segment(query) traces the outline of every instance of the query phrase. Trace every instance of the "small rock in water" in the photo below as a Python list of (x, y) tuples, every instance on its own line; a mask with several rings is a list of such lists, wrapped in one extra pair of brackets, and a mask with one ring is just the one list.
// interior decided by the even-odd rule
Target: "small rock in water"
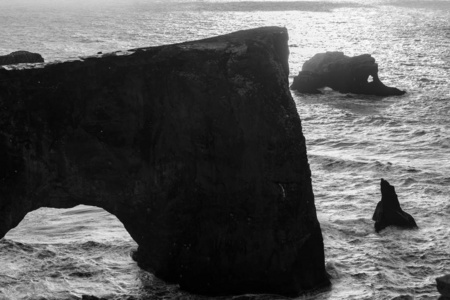
[(438, 291), (442, 296), (442, 297), (438, 299), (445, 300), (450, 299), (450, 274), (444, 276), (436, 278), (437, 287)]
[(82, 295), (82, 296), (81, 300), (108, 300), (105, 298), (99, 298), (95, 296), (89, 295)]
[(395, 297), (390, 300), (414, 300), (414, 298), (412, 296), (408, 295), (402, 295)]
[(0, 66), (5, 65), (24, 63), (37, 63), (44, 62), (44, 60), (40, 54), (26, 51), (16, 51), (6, 55), (0, 56)]
[(390, 185), (387, 181), (382, 178), (380, 183), (381, 187), (381, 191), (382, 197), (381, 201), (378, 203), (372, 219), (375, 221), (375, 229), (377, 233), (382, 230), (388, 226), (393, 225), (402, 227), (407, 228), (416, 228), (418, 227), (413, 217), (401, 209), (397, 195), (394, 186)]

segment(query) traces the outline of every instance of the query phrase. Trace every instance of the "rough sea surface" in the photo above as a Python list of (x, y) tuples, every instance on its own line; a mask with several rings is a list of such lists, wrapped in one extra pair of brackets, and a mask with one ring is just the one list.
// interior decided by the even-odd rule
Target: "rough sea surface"
[[(318, 52), (341, 51), (348, 55), (372, 54), (379, 64), (381, 80), (388, 85), (408, 90), (405, 96), (385, 98), (338, 93), (327, 89), (322, 95), (306, 95), (293, 92), (306, 137), (318, 215), (323, 230), (327, 270), (332, 277), (333, 289), (309, 294), (297, 299), (333, 300), (344, 299), (390, 299), (400, 295), (409, 295), (417, 299), (438, 299), (434, 278), (450, 272), (450, 1), (380, 0), (267, 1), (205, 0), (190, 1), (120, 0), (0, 0), (0, 55), (21, 49), (41, 53), (47, 61), (66, 60), (97, 53), (192, 40), (249, 28), (272, 25), (288, 27), (289, 32), (291, 80), (300, 70), (303, 62)], [(167, 285), (138, 267), (129, 255), (137, 246), (116, 218), (99, 208), (79, 206), (69, 210), (43, 208), (28, 214), (19, 226), (8, 233), (0, 242), (0, 299), (79, 299), (83, 294), (114, 299), (127, 299), (129, 295), (139, 299), (210, 299), (181, 292), (176, 285)], [(402, 230), (390, 227), (378, 234), (374, 232), (372, 215), (380, 197), (379, 178), (384, 178), (395, 186), (403, 209), (415, 217), (419, 230)], [(285, 298), (271, 295), (250, 296), (244, 299), (264, 300)], [(234, 296), (214, 299), (240, 299)]]

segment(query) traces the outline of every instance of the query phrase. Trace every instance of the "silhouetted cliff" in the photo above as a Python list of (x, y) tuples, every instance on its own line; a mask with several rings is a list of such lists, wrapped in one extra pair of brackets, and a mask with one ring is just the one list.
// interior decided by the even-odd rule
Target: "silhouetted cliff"
[(300, 119), (288, 88), (288, 36), (285, 28), (268, 27), (234, 33), (209, 39), (173, 45), (131, 50), (127, 53), (115, 53), (70, 62), (47, 64), (43, 67), (0, 71), (0, 236), (18, 224), (28, 212), (43, 206), (63, 208), (83, 204), (101, 207), (118, 217), (139, 246), (135, 258), (141, 267), (148, 269), (164, 280), (178, 283), (186, 290), (202, 294), (272, 293), (295, 295), (312, 288), (329, 284), (324, 267), (324, 251), (320, 226), (317, 220), (305, 144)]

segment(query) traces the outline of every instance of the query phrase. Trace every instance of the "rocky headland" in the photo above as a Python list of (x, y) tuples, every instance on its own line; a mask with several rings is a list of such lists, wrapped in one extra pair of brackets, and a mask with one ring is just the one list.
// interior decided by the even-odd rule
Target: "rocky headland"
[(196, 293), (214, 295), (250, 293), (271, 293), (295, 296), (311, 289), (329, 285), (324, 265), (324, 250), (321, 229), (316, 214), (310, 171), (300, 119), (288, 87), (288, 34), (285, 28), (267, 27), (191, 42), (87, 57), (82, 60), (25, 67), (0, 68), (0, 238), (18, 224), (28, 212), (43, 207), (67, 208), (81, 204), (98, 206), (118, 217), (139, 247), (134, 256), (140, 266), (169, 282), (179, 283), (181, 288)]
[(291, 89), (304, 93), (321, 93), (319, 89), (325, 87), (329, 87), (341, 93), (349, 93), (382, 96), (392, 96), (405, 94), (405, 92), (393, 87), (389, 87), (383, 84), (378, 76), (378, 65), (375, 60), (371, 55), (367, 54), (351, 57), (345, 55), (341, 52), (327, 52), (317, 54), (303, 64), (302, 70), (294, 79)]

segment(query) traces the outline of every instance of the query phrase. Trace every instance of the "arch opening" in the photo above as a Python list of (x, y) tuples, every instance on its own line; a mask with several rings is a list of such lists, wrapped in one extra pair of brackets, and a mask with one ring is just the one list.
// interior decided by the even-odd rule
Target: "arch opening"
[(114, 216), (101, 208), (93, 206), (80, 205), (67, 209), (58, 209), (45, 207), (29, 212), (17, 227), (10, 230), (0, 242), (0, 285), (2, 294), (8, 299), (20, 299), (26, 296), (41, 297), (48, 299), (72, 299), (86, 295), (118, 299), (134, 296), (139, 300), (143, 295), (143, 291), (148, 282), (156, 280), (153, 275), (139, 268), (131, 256), (132, 252), (136, 250), (137, 244), (128, 233), (121, 222)]

